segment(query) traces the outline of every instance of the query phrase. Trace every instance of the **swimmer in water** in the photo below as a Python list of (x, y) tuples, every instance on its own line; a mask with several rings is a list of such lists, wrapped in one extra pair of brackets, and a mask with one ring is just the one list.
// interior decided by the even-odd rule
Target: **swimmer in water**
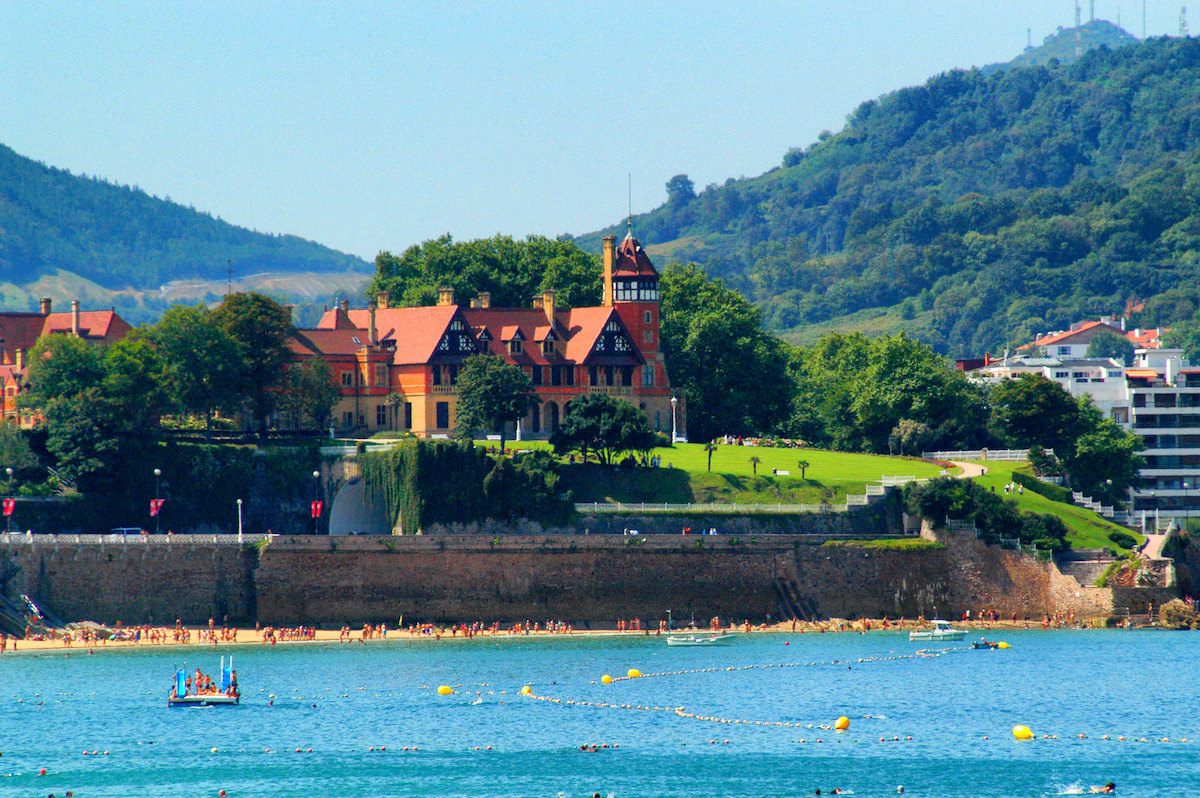
[(1101, 787), (1095, 787), (1091, 789), (1091, 793), (1116, 793), (1115, 783), (1110, 781)]

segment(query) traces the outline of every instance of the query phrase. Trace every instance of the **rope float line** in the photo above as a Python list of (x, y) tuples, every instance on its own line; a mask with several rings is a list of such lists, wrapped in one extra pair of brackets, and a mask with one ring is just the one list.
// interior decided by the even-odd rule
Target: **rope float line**
[[(670, 713), (682, 718), (703, 721), (717, 724), (822, 730), (837, 733), (848, 729), (838, 730), (835, 724), (816, 724), (799, 722), (754, 720), (718, 717), (689, 712), (683, 707), (670, 707), (613, 703), (559, 698), (534, 693), (531, 688), (527, 690), (523, 688), (522, 695), (538, 701), (562, 705), (650, 712)], [(1168, 737), (1154, 738), (1104, 734), (1093, 738), (1106, 741), (1150, 743), (1192, 743), (1196, 741), (1186, 737), (1172, 739)], [(1084, 733), (1062, 737), (1057, 734), (1031, 735), (1029, 741), (1083, 740), (1092, 738)], [(879, 736), (878, 743), (914, 741), (914, 737), (910, 735), (900, 736)], [(803, 738), (796, 741), (802, 743), (821, 743), (834, 741), (821, 738), (809, 740)], [(980, 739), (987, 741), (992, 738), (986, 735)]]
[[(912, 654), (903, 654), (884, 657), (880, 656), (816, 662), (765, 664), (704, 668), (685, 670), (645, 673), (632, 669), (630, 675), (613, 677), (606, 674), (599, 681), (604, 684), (609, 684), (636, 679), (738, 671), (778, 669), (801, 667), (814, 667), (834, 665), (847, 665), (921, 658), (937, 658), (948, 652), (973, 650), (968, 647), (951, 647), (937, 650), (920, 650)], [(588, 684), (596, 684), (595, 680)]]
[[(613, 703), (559, 698), (534, 693), (531, 685), (527, 684), (521, 689), (521, 694), (534, 700), (563, 705), (654, 712), (671, 713), (683, 718), (727, 725), (748, 725), (766, 727), (818, 729), (839, 733), (849, 730), (848, 718), (840, 718), (833, 724), (819, 724), (783, 721), (769, 721), (719, 717), (688, 712), (684, 706), (670, 707)], [(599, 683), (607, 684), (638, 679), (711, 673), (855, 664), (923, 658), (936, 658), (950, 652), (972, 650), (971, 647), (949, 647), (935, 650), (923, 649), (910, 654), (814, 662), (745, 665), (645, 673), (631, 668), (628, 675), (615, 677), (605, 674)], [(1191, 739), (1184, 737), (1173, 740), (1168, 737), (1154, 738), (1105, 734), (1097, 736), (1099, 740), (1125, 742), (1192, 743)], [(1030, 732), (1029, 736), (1017, 738), (1024, 740), (1059, 740), (1061, 735), (1042, 734), (1038, 735)], [(914, 739), (911, 735), (899, 736), (879, 736), (878, 742), (906, 742)], [(1079, 733), (1061, 739), (1072, 740), (1090, 739), (1087, 734)], [(810, 742), (823, 743), (824, 738), (818, 738)], [(991, 738), (984, 734), (981, 739), (986, 742)], [(799, 738), (800, 744), (811, 741)]]

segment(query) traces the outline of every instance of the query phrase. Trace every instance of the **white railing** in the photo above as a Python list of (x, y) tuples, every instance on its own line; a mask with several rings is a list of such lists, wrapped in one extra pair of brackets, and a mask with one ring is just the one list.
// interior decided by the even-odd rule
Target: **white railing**
[(882, 487), (900, 487), (908, 483), (917, 481), (916, 475), (892, 476), (885, 475), (881, 477), (880, 482)]
[[(812, 504), (750, 504), (654, 503), (592, 502), (575, 504), (576, 510), (581, 513), (631, 514), (636, 513), (709, 513), (732, 514), (766, 513), (775, 514), (827, 514), (847, 511), (846, 505)], [(857, 497), (864, 500), (862, 504), (866, 504), (865, 497)]]
[(0, 545), (115, 545), (136, 546), (203, 545), (235, 546), (242, 544), (269, 541), (272, 536), (260, 533), (239, 535), (235, 533), (211, 534), (141, 534), (137, 533), (79, 534), (73, 533), (51, 534), (14, 533), (0, 533)]
[[(921, 453), (922, 458), (940, 460), (981, 461), (1006, 461), (1011, 462), (1028, 460), (1029, 449), (1006, 450), (998, 449), (983, 449), (979, 450), (937, 451)], [(1046, 449), (1046, 455), (1053, 455), (1053, 449)]]

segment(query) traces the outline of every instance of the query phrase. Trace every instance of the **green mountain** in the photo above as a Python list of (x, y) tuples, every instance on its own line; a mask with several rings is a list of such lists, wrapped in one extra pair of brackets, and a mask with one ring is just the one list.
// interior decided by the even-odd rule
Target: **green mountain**
[(108, 295), (136, 321), (165, 304), (159, 287), (172, 281), (211, 282), (223, 289), (227, 279), (263, 273), (370, 273), (369, 263), (295, 236), (262, 234), (241, 228), (190, 208), (150, 196), (138, 189), (80, 176), (25, 158), (0, 144), (0, 305), (12, 309), (34, 309), (39, 291), (72, 290), (96, 302)]
[[(952, 356), (998, 349), (1084, 317), (1124, 311), (1130, 301), (1150, 299), (1158, 322), (1177, 321), (1200, 308), (1196, 287), (1200, 273), (1200, 40), (1160, 38), (1115, 49), (1100, 46), (1069, 65), (1051, 59), (1046, 65), (952, 71), (860, 105), (841, 132), (785, 154), (782, 165), (758, 177), (715, 184), (697, 193), (683, 174), (670, 181), (666, 204), (633, 220), (636, 234), (660, 260), (693, 260), (762, 306), (767, 324), (794, 340), (807, 341), (830, 329), (906, 330)], [(580, 239), (582, 246), (598, 250), (600, 233), (621, 232), (621, 224)]]

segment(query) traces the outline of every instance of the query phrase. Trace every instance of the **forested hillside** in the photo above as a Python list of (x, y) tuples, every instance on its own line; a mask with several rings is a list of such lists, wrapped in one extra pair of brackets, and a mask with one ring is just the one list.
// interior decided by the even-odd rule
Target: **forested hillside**
[(365, 261), (293, 236), (267, 235), (240, 228), (190, 208), (150, 196), (138, 189), (83, 177), (30, 160), (0, 144), (0, 280), (23, 285), (63, 269), (110, 289), (151, 288), (174, 279), (225, 279), (230, 268), (234, 277), (264, 271), (314, 272), (369, 268)]
[[(951, 72), (860, 105), (841, 132), (785, 155), (781, 166), (760, 177), (711, 185), (698, 194), (684, 174), (671, 180), (665, 205), (633, 221), (635, 231), (660, 260), (693, 260), (762, 306), (766, 324), (804, 341), (805, 331), (856, 328), (884, 332), (904, 329), (951, 356), (996, 349), (1089, 315), (1123, 312), (1129, 300), (1147, 300), (1181, 285), (1195, 285), (1200, 267), (1200, 40), (1161, 38), (1117, 49), (1097, 48), (1072, 64)], [(1159, 324), (1195, 314), (1196, 303), (1158, 300), (1152, 302)], [(590, 250), (600, 233), (579, 239)]]

